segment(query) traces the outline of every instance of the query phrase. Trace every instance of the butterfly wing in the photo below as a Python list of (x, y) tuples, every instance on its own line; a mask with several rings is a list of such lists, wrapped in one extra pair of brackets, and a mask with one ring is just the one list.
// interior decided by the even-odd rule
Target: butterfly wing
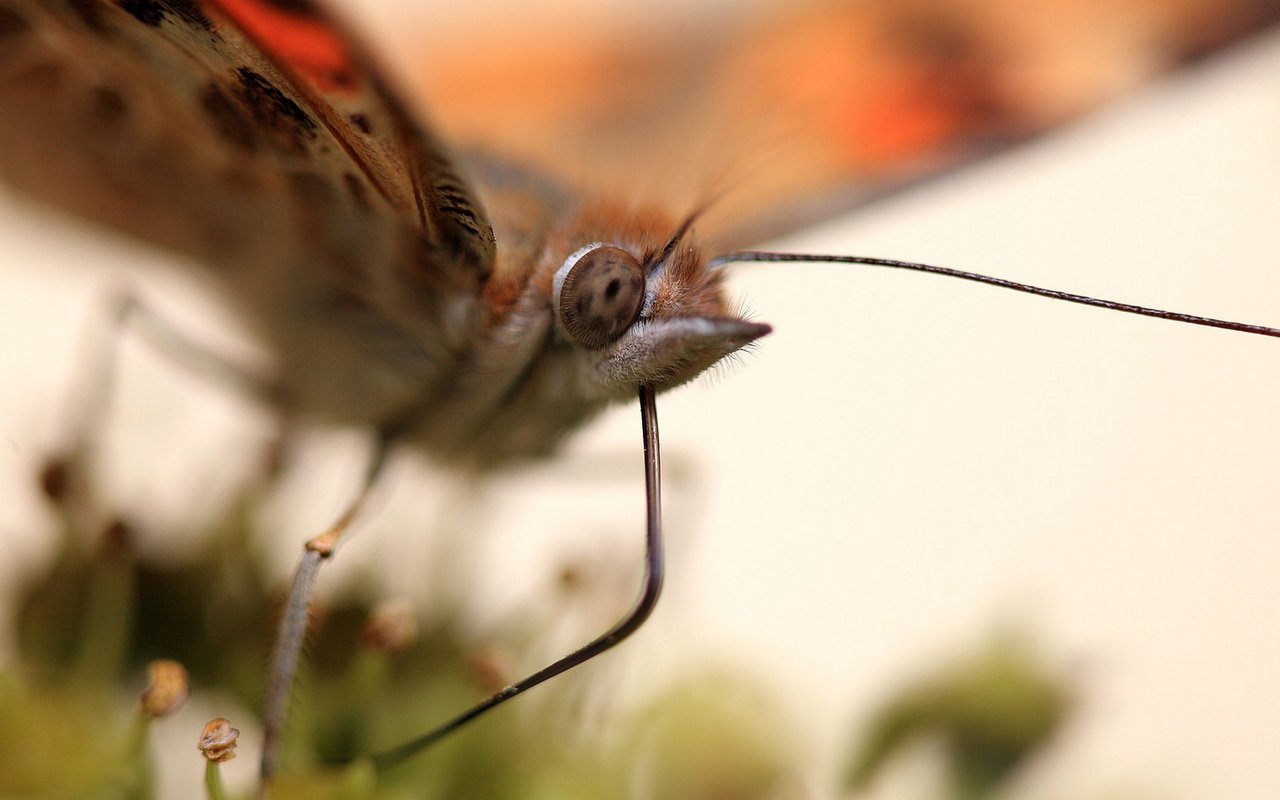
[(587, 185), (618, 186), (674, 205), (679, 213), (714, 202), (699, 222), (698, 235), (726, 249), (752, 245), (885, 197), (1061, 128), (1183, 64), (1192, 63), (1280, 20), (1280, 3), (1249, 0), (1189, 0), (1180, 3), (981, 0), (817, 0), (801, 3), (773, 1), (733, 14), (707, 14), (704, 5), (671, 6), (658, 18), (649, 9), (625, 26), (602, 14), (544, 23), (545, 11), (514, 9), (505, 16), (507, 35), (488, 19), (453, 26), (450, 36), (487, 43), (461, 52), (430, 31), (413, 32), (421, 85), (451, 142), (480, 140)]
[[(410, 115), (343, 31), (347, 30), (310, 2), (273, 3), (262, 0), (209, 0), (287, 81), (289, 87), (303, 97), (307, 106), (377, 189), (399, 213), (414, 215), (435, 244), (447, 246), (483, 267), (493, 259), (493, 235), (478, 205), (435, 136)], [(247, 51), (238, 47), (240, 59)], [(256, 55), (252, 46), (247, 54)]]
[[(0, 175), (17, 188), (61, 208), (181, 252), (208, 268), (250, 325), (282, 360), (277, 370), (296, 402), (350, 423), (380, 420), (431, 384), (480, 314), (476, 308), (455, 308), (457, 297), (476, 297), (494, 262), (494, 235), (478, 203), (431, 132), (412, 118), (340, 25), (306, 0), (275, 3), (255, 0), (0, 0)], [(452, 302), (453, 315), (437, 313)]]
[[(314, 206), (321, 191), (348, 196), (345, 205), (373, 210), (421, 230), (429, 244), (452, 247), (483, 269), (493, 257), (493, 237), (476, 202), (431, 133), (411, 119), (340, 26), (309, 2), (274, 4), (252, 0), (211, 0), (205, 3), (86, 0), (3, 4), (3, 100), (12, 115), (4, 127), (3, 171), (23, 188), (81, 213), (181, 249), (204, 260), (218, 260), (216, 220), (174, 220), (163, 208), (198, 206), (191, 194), (214, 195), (203, 206), (259, 192), (257, 205)], [(55, 151), (51, 159), (32, 157), (32, 147)], [(252, 225), (238, 227), (239, 239), (254, 238)], [(134, 203), (152, 213), (136, 214)]]

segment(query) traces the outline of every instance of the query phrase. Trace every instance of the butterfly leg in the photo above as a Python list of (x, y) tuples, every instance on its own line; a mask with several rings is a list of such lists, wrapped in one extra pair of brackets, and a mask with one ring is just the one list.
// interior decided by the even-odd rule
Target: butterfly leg
[(265, 797), (275, 772), (281, 733), (286, 716), (288, 702), (310, 616), (310, 605), (319, 571), (324, 562), (331, 558), (366, 504), (385, 466), (394, 435), (387, 432), (379, 437), (359, 491), (347, 508), (327, 530), (306, 542), (290, 584), (278, 630), (262, 710), (263, 744), (259, 770), (261, 784), (258, 796)]
[(58, 508), (73, 529), (92, 529), (95, 515), (86, 472), (100, 439), (118, 370), (117, 360), (120, 344), (126, 332), (135, 333), (149, 346), (169, 359), (218, 384), (229, 386), (256, 400), (270, 403), (278, 394), (271, 382), (192, 338), (146, 303), (134, 289), (124, 286), (114, 290), (103, 305), (100, 318), (93, 320), (84, 338), (86, 350), (79, 358), (82, 365), (77, 369), (69, 392), (63, 443), (44, 463), (40, 471), (40, 484), (43, 492)]

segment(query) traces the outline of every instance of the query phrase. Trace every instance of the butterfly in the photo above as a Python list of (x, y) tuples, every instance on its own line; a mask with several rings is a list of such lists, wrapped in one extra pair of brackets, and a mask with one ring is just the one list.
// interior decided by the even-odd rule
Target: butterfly
[[(368, 145), (370, 152), (357, 151), (370, 158), (363, 171), (350, 174), (338, 171), (347, 195), (342, 202), (342, 215), (330, 208), (323, 220), (308, 220), (317, 232), (322, 229), (325, 235), (316, 239), (316, 252), (293, 253), (310, 264), (312, 271), (306, 275), (309, 281), (318, 274), (347, 276), (343, 272), (348, 266), (330, 264), (320, 268), (327, 261), (353, 250), (363, 253), (370, 253), (369, 243), (362, 232), (346, 232), (345, 228), (352, 211), (359, 211), (361, 193), (369, 193), (369, 189), (361, 180), (368, 180), (380, 189), (374, 193), (374, 209), (380, 210), (375, 225), (378, 235), (371, 238), (382, 246), (388, 246), (387, 241), (398, 237), (387, 235), (387, 230), (378, 225), (394, 226), (387, 223), (388, 209), (416, 209), (416, 217), (425, 229), (430, 221), (439, 221), (436, 227), (447, 230), (441, 241), (415, 244), (430, 252), (432, 247), (447, 247), (450, 252), (470, 252), (475, 259), (483, 259), (488, 240), (479, 215), (468, 203), (468, 197), (460, 191), (459, 176), (444, 168), (428, 174), (444, 175), (434, 187), (413, 186), (406, 188), (397, 183), (396, 178), (401, 177), (401, 169), (387, 169), (393, 179), (384, 184), (373, 179), (382, 175), (378, 142)], [(279, 81), (263, 81), (257, 77), (268, 72), (265, 67), (250, 74), (241, 71), (247, 68), (239, 62), (243, 53), (243, 46), (231, 48), (236, 54), (236, 83), (221, 95), (205, 88), (196, 94), (202, 98), (206, 115), (220, 125), (223, 140), (239, 147), (260, 147), (269, 152), (279, 151), (285, 157), (297, 157), (300, 150), (306, 150), (312, 132), (324, 129), (340, 133), (339, 138), (351, 136), (362, 129), (361, 123), (350, 115), (345, 119), (322, 119), (312, 127), (305, 122), (308, 105), (284, 91)], [(159, 228), (152, 227), (151, 222), (159, 219), (163, 224), (166, 219), (165, 209), (150, 209), (144, 214), (136, 209), (115, 205), (111, 201), (119, 195), (107, 197), (54, 197), (61, 205), (73, 207), (83, 203), (93, 215), (122, 215), (122, 219), (113, 220), (117, 224), (128, 225), (142, 219), (149, 220), (145, 235), (179, 248), (196, 248), (200, 250), (226, 242), (230, 244), (239, 237), (226, 236), (218, 227), (229, 222), (215, 214), (204, 218), (212, 227), (191, 229), (180, 223), (166, 229), (162, 223)], [(266, 189), (277, 192), (259, 206), (250, 202), (241, 206), (242, 217), (235, 221), (238, 233), (242, 225), (259, 230), (262, 241), (269, 243), (279, 241), (279, 229), (272, 226), (284, 224), (279, 218), (281, 209), (302, 197), (303, 215), (314, 214), (317, 198), (326, 195), (335, 196), (336, 186), (318, 187), (313, 180), (294, 174), (288, 186), (267, 183)], [(199, 9), (194, 5), (166, 4), (139, 4), (133, 6), (133, 18), (146, 25), (146, 16), (160, 14), (160, 28), (191, 26), (202, 28), (197, 16), (194, 23), (186, 17), (195, 17)], [(342, 385), (349, 379), (353, 385), (365, 385), (364, 379), (351, 380), (351, 373), (345, 365), (328, 384), (323, 379), (325, 400), (315, 403), (315, 408), (335, 408), (349, 411), (353, 407), (363, 407), (369, 397), (342, 397)], [(231, 205), (228, 198), (206, 190), (220, 185), (206, 173), (195, 186), (187, 186), (188, 195), (179, 196), (180, 206), (196, 205), (200, 202), (209, 202), (219, 208)], [(261, 287), (253, 287), (250, 302), (267, 302), (274, 312), (284, 303), (301, 301), (294, 292), (297, 284), (289, 284), (288, 291), (281, 287), (278, 293), (260, 291)], [(102, 91), (93, 95), (100, 98), (101, 109), (94, 111), (103, 115), (96, 119), (100, 132), (111, 133), (107, 125), (112, 115), (120, 113), (119, 99), (113, 99), (108, 87), (99, 87)], [(307, 347), (313, 347), (327, 358), (341, 352), (340, 348), (351, 346), (351, 342), (335, 342), (321, 334), (320, 338), (307, 337)], [(394, 124), (404, 115), (403, 110), (391, 107), (381, 115), (364, 111), (364, 124), (373, 129), (378, 129), (389, 120)], [(74, 24), (93, 30), (93, 24), (115, 24), (99, 19), (94, 23), (92, 10), (100, 6), (79, 4), (73, 6), (77, 14), (88, 15)], [(243, 252), (228, 252), (228, 269), (250, 268), (257, 262)], [(327, 81), (334, 87), (340, 87), (351, 78), (341, 76), (331, 70), (315, 80), (321, 83)], [(359, 294), (371, 282), (376, 284), (376, 276), (361, 275), (351, 280), (356, 287), (351, 290)], [(450, 292), (467, 281), (466, 275), (448, 275), (441, 278)], [(243, 188), (238, 182), (252, 184), (253, 174), (238, 174), (230, 179), (230, 189), (226, 186), (220, 187), (228, 190)], [(92, 146), (106, 147), (105, 155), (116, 155), (115, 145), (106, 138)], [(305, 348), (282, 346), (282, 351), (305, 359)], [(123, 170), (120, 174), (112, 175), (114, 179), (125, 183), (125, 189), (132, 177)], [(247, 115), (238, 116), (225, 111), (228, 105), (247, 111)], [(367, 302), (370, 298), (358, 297), (353, 300), (347, 298), (357, 312), (361, 301)], [(435, 145), (428, 145), (419, 156), (428, 157), (435, 152)], [(252, 22), (241, 19), (238, 24), (246, 31), (252, 31)], [(234, 16), (235, 4), (227, 3), (223, 12)], [(654, 242), (651, 247), (665, 247), (672, 238)], [(326, 358), (313, 358), (302, 364), (323, 364)], [(254, 145), (250, 142), (265, 129), (264, 140)], [(435, 307), (432, 312), (436, 318), (445, 316), (443, 308)], [(34, 162), (43, 164), (50, 160), (35, 153)], [(434, 193), (436, 205), (422, 201), (420, 197), (431, 197)], [(673, 237), (679, 228), (677, 223), (669, 229), (668, 236)], [(327, 159), (341, 155), (325, 150), (322, 155)], [(292, 8), (292, 12), (307, 17), (312, 13)], [(306, 380), (320, 380), (324, 375), (308, 375)], [(322, 293), (320, 287), (308, 287), (305, 291)], [(339, 411), (333, 415), (339, 419), (351, 421)], [(60, 188), (57, 181), (50, 188), (55, 192)], [(259, 306), (262, 320), (269, 316)], [(431, 287), (419, 287), (427, 294), (431, 293)], [(393, 380), (392, 397), (396, 396), (397, 388)], [(379, 196), (384, 198), (385, 207), (377, 205), (384, 201), (375, 199)], [(237, 164), (243, 164), (243, 156), (237, 156)], [(36, 84), (28, 88), (35, 92), (40, 86)], [(56, 138), (50, 138), (46, 145), (52, 146)], [(430, 383), (419, 378), (412, 383)], [(343, 109), (335, 101), (332, 108)], [(265, 257), (261, 264), (269, 264), (270, 260)], [(109, 59), (110, 55), (103, 53), (100, 58)], [(164, 54), (154, 56), (163, 62)], [(75, 164), (68, 164), (67, 169), (74, 169)], [(263, 276), (255, 276), (252, 280), (261, 280)], [(295, 392), (309, 397), (308, 392)], [(152, 35), (147, 35), (147, 41), (152, 41)], [(253, 124), (243, 124), (252, 118)], [(327, 237), (339, 237), (336, 242)], [(29, 148), (23, 148), (23, 152), (30, 153)], [(330, 29), (327, 23), (320, 28)], [(397, 261), (396, 257), (390, 257), (389, 261)], [(441, 339), (448, 339), (448, 335), (442, 335)], [(380, 91), (375, 88), (375, 98)], [(332, 63), (324, 66), (332, 69)], [(325, 312), (333, 309), (325, 306)], [(366, 364), (372, 368), (379, 365)], [(315, 65), (307, 65), (308, 70)], [(290, 197), (294, 200), (281, 200)], [(367, 102), (360, 107), (366, 108)]]
[[(367, 482), (373, 485), (391, 446), (411, 442), (461, 470), (483, 471), (549, 454), (565, 435), (607, 406), (641, 392), (645, 414), (650, 560), (644, 593), (628, 619), (573, 656), (494, 697), (491, 706), (613, 645), (647, 618), (662, 583), (654, 393), (680, 385), (770, 330), (733, 314), (722, 290), (723, 277), (687, 239), (692, 223), (623, 202), (587, 202), (513, 164), (479, 162), (473, 166), (475, 190), (428, 128), (416, 123), (349, 38), (317, 6), (233, 1), (212, 3), (53, 3), (16, 6), (5, 11), (10, 78), (6, 85), (5, 177), (24, 192), (195, 257), (234, 292), (233, 305), (277, 355), (269, 379), (245, 376), (243, 382), (287, 414), (376, 428), (381, 434)], [(364, 492), (332, 530), (310, 541), (289, 594), (266, 700), (262, 779), (269, 782), (317, 572), (364, 501)], [(514, 245), (499, 251), (498, 237)]]

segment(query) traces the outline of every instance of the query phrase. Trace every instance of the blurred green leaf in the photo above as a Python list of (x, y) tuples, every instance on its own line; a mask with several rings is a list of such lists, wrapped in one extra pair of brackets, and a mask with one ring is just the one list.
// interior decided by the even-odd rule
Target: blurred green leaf
[(1071, 694), (1068, 687), (1037, 656), (1028, 644), (1015, 637), (999, 637), (982, 651), (899, 693), (885, 704), (865, 726), (859, 746), (852, 753), (843, 783), (848, 792), (865, 791), (878, 774), (906, 747), (924, 737), (934, 737), (944, 744), (953, 796), (965, 800), (989, 797), (999, 790), (1018, 769), (1045, 750), (1071, 709)]

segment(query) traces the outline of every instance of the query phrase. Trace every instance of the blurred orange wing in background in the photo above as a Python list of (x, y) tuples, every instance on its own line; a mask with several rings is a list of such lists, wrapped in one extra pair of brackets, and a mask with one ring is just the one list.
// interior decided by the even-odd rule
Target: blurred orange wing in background
[[(662, 18), (639, 34), (633, 25), (543, 23), (533, 15), (472, 37), (455, 32), (422, 48), (416, 77), (429, 107), (449, 139), (524, 157), (534, 166), (591, 185), (629, 188), (692, 205), (717, 200), (702, 232), (729, 246), (757, 242), (849, 209), (1067, 124), (1142, 84), (1280, 20), (1280, 4), (1270, 0), (1056, 0), (1032, 4), (1007, 0), (831, 1), (751, 6), (749, 13)], [(484, 47), (453, 44), (487, 39)]]

